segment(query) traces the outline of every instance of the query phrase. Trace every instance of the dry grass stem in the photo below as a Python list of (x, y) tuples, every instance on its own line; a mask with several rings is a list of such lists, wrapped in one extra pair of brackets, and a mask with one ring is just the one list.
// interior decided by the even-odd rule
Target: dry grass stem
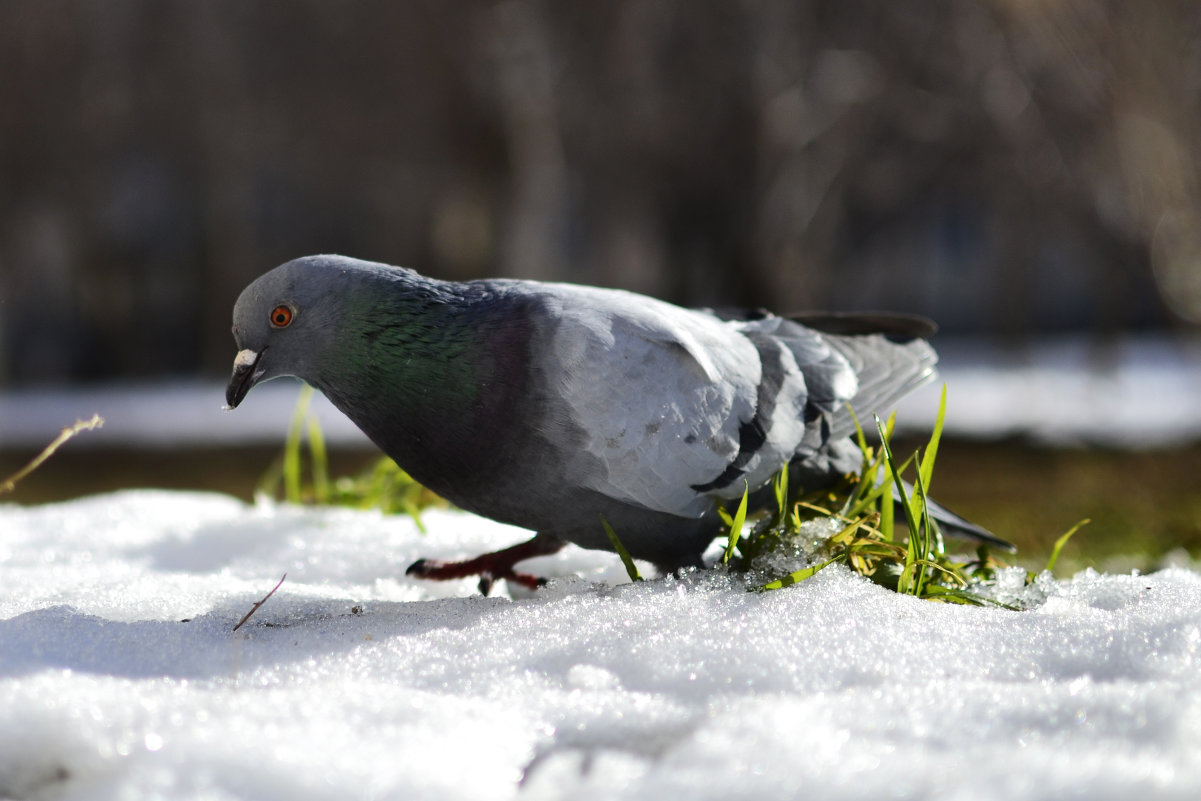
[(103, 426), (104, 420), (98, 414), (94, 414), (89, 420), (79, 420), (72, 426), (62, 429), (59, 435), (26, 465), (3, 481), (0, 485), (0, 494), (10, 492), (15, 488), (16, 484), (35, 470), (44, 462), (63, 444), (82, 431), (95, 429)]
[(234, 627), (232, 631), (235, 632), (246, 623), (249, 619), (280, 587), (286, 578), (286, 572), (277, 584), (261, 599), (255, 603), (251, 609)]

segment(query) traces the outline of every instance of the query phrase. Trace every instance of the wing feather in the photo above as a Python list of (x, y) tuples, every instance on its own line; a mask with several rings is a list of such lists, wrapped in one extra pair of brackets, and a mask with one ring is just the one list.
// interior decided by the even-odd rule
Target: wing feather
[(567, 471), (584, 476), (588, 487), (612, 497), (658, 511), (696, 517), (710, 509), (713, 501), (692, 488), (719, 475), (738, 454), (740, 424), (753, 418), (761, 371), (755, 346), (735, 328), (707, 315), (625, 292), (559, 285), (547, 300), (550, 319), (548, 346), (538, 350), (555, 362), (542, 372), (562, 377), (555, 391), (583, 440), (580, 454), (565, 454)]
[(540, 374), (558, 377), (555, 385), (546, 389), (569, 422), (574, 451), (557, 455), (572, 479), (609, 497), (649, 509), (684, 516), (700, 516), (712, 507), (711, 495), (734, 497), (742, 493), (744, 478), (752, 489), (762, 486), (790, 459), (811, 456), (854, 430), (847, 404), (859, 414), (873, 413), (934, 376), (934, 352), (921, 340), (898, 341), (895, 334), (861, 335), (826, 334), (781, 317), (767, 316), (751, 320), (724, 319), (702, 310), (688, 310), (632, 293), (568, 285), (551, 285), (546, 298), (545, 342), (535, 350), (547, 361)]

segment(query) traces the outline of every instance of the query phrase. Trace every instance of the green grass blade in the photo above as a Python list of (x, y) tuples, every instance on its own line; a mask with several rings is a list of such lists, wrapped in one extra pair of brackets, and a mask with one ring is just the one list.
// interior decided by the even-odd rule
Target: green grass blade
[(911, 514), (907, 519), (920, 521), (917, 530), (910, 526), (910, 543), (916, 545), (908, 552), (913, 556), (914, 580), (912, 588), (915, 595), (924, 596), (930, 576), (926, 561), (936, 556), (936, 546), (940, 541), (929, 513), (928, 498), (936, 458), (945, 420), (947, 391), (945, 383), (942, 388), (936, 421), (924, 453), (913, 455), (917, 466), (914, 492), (909, 499)]
[(746, 519), (749, 491), (749, 484), (744, 481), (745, 489), (737, 511), (730, 525), (727, 545), (723, 554), (722, 563), (727, 564), (733, 556), (741, 536), (741, 532)]
[(946, 414), (947, 392), (945, 383), (942, 388), (936, 421), (919, 467), (919, 474), (926, 492), (930, 489), (934, 466), (943, 429)]
[(375, 464), (363, 489), (363, 496), (367, 506), (385, 509), (393, 508), (392, 501), (396, 500), (403, 505), (404, 497), (397, 497), (400, 477), (398, 469), (393, 460), (387, 457), (381, 457)]
[(934, 600), (965, 605), (978, 606), (993, 605), (1005, 608), (1013, 608), (1000, 603), (958, 588), (950, 588), (931, 583), (923, 597), (929, 600)]
[(641, 574), (629, 553), (607, 520), (602, 515), (601, 522), (610, 542), (622, 561), (630, 580), (635, 582), (644, 580)]
[(830, 565), (846, 558), (845, 554), (840, 554), (819, 564), (810, 566), (793, 572), (782, 578), (767, 583), (759, 589), (767, 591), (780, 589), (794, 585), (811, 577)]
[(865, 433), (856, 414), (848, 402), (846, 406), (848, 412), (854, 425), (856, 434), (856, 442), (862, 455), (860, 476), (866, 476), (872, 461), (871, 453), (871, 449), (867, 442)]
[(898, 585), (898, 591), (907, 594), (911, 594), (912, 584), (910, 577), (911, 568), (918, 557), (916, 553), (917, 545), (915, 541), (919, 526), (918, 522), (914, 517), (914, 513), (910, 500), (891, 450), (888, 434), (880, 418), (876, 415), (875, 420), (881, 440), (881, 446), (884, 452), (886, 466), (890, 474), (905, 517), (906, 524), (909, 531), (907, 560)]
[(313, 500), (319, 504), (328, 504), (330, 497), (330, 484), (328, 468), (328, 456), (324, 438), (320, 425), (315, 416), (310, 412), (307, 417), (307, 435), (311, 460), (311, 468), (313, 480)]
[(896, 504), (893, 498), (891, 490), (886, 482), (881, 482), (884, 496), (880, 502), (879, 507), (880, 516), (879, 529), (885, 540), (889, 542), (895, 542), (895, 516)]
[(927, 599), (967, 605), (996, 607), (1010, 611), (1022, 611), (1020, 607), (991, 599), (959, 588), (951, 588), (931, 584), (926, 595)]
[(777, 507), (777, 524), (783, 523), (786, 519), (788, 510), (788, 491), (789, 487), (788, 482), (788, 463), (786, 462), (777, 475), (773, 486)]
[[(877, 482), (874, 473), (870, 478), (871, 485), (867, 491), (852, 505), (841, 513), (844, 517), (853, 518), (876, 509), (880, 504), (881, 497), (887, 492), (890, 506), (892, 502), (892, 491), (891, 482)], [(856, 492), (862, 491), (862, 486), (856, 488)]]
[(303, 427), (313, 392), (313, 388), (305, 383), (300, 390), (286, 437), (283, 464), (283, 472), (285, 500), (292, 503), (302, 503), (301, 481), (301, 443)]
[(915, 489), (909, 501), (915, 506), (913, 517), (920, 521), (916, 531), (911, 529), (909, 541), (916, 544), (909, 552), (914, 555), (913, 564), (915, 569), (913, 591), (916, 596), (922, 596), (928, 580), (928, 571), (927, 567), (932, 556), (934, 535), (928, 507), (926, 485), (923, 479), (924, 469), (924, 460), (918, 459), (918, 466)]
[(1084, 526), (1090, 523), (1091, 519), (1085, 518), (1077, 523), (1070, 529), (1056, 540), (1045, 568), (1046, 571), (1051, 572), (1053, 571), (1060, 556), (1061, 551), (1074, 534)]
[[(886, 421), (884, 430), (887, 436), (888, 441), (891, 441), (894, 432), (896, 421), (896, 412), (894, 411), (889, 416), (888, 420)], [(877, 431), (879, 431), (880, 427), (879, 419), (876, 417)]]
[(419, 505), (413, 501), (406, 499), (401, 502), (401, 508), (413, 521), (420, 534), (425, 535), (428, 531), (422, 519)]

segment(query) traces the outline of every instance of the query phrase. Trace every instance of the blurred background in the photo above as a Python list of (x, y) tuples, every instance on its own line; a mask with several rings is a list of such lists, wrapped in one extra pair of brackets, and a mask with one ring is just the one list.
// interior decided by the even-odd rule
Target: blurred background
[[(942, 471), (943, 499), (1022, 543), (1049, 539), (1101, 506), (1098, 537), (1125, 543), (1134, 531), (1154, 530), (1159, 554), (1179, 545), (1201, 554), (1196, 333), (1201, 317), (1201, 3), (1086, 0), (911, 0), (902, 4), (858, 0), (629, 0), (614, 2), (320, 2), (316, 0), (2, 0), (0, 9), (0, 317), (0, 469), (28, 457), (26, 430), (64, 426), (57, 392), (116, 386), (194, 386), (217, 392), (234, 354), (228, 325), (233, 301), (245, 283), (280, 261), (332, 251), (402, 265), (444, 278), (515, 276), (620, 286), (686, 304), (744, 304), (781, 310), (886, 308), (927, 314), (939, 321), (954, 420), (962, 464)], [(15, 500), (45, 500), (120, 483), (213, 486), (247, 495), (253, 488), (230, 463), (261, 470), (260, 458), (191, 443), (185, 460), (166, 434), (151, 449), (132, 431), (96, 439), (111, 451), (96, 471), (97, 447), (58, 456), (60, 477), (32, 477)], [(1051, 390), (1029, 425), (1005, 416), (1032, 411), (1022, 391), (1066, 373), (1080, 380)], [(1094, 402), (1116, 399), (1113, 411), (1134, 427), (1118, 438)], [(956, 401), (955, 369), (973, 370), (974, 394)], [(119, 416), (134, 398), (117, 394), (94, 412)], [(187, 429), (191, 414), (167, 405), (168, 429)], [(1172, 425), (1149, 443), (1138, 426), (1167, 419)], [(200, 440), (228, 428), (232, 415), (201, 425)], [(1039, 421), (1058, 415), (1070, 430), (1037, 431)], [(281, 438), (288, 406), (266, 431)], [(992, 414), (955, 419), (956, 407)], [(985, 367), (1009, 383), (987, 384)]]

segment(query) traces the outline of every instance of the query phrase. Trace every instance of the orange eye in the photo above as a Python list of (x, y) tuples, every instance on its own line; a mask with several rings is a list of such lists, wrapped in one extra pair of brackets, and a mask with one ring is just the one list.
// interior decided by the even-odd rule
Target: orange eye
[(270, 314), (270, 321), (273, 327), (280, 328), (286, 327), (292, 322), (294, 315), (292, 308), (286, 305), (279, 305), (272, 310)]

